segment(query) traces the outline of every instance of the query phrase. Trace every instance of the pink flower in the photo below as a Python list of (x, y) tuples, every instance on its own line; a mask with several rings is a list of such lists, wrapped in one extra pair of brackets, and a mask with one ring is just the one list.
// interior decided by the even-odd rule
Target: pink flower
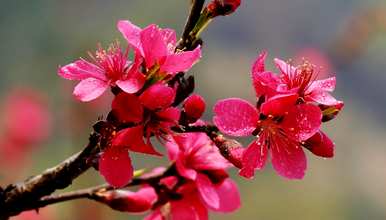
[(322, 115), (320, 109), (316, 106), (308, 104), (303, 104), (295, 105), (298, 98), (298, 94), (287, 94), (274, 96), (261, 105), (260, 111), (248, 102), (241, 99), (234, 98), (222, 100), (217, 103), (214, 108), (215, 116), (213, 120), (216, 125), (223, 133), (234, 136), (241, 136), (258, 135), (257, 139), (253, 141), (243, 153), (243, 167), (240, 171), (240, 175), (250, 178), (254, 176), (254, 170), (263, 168), (268, 157), (268, 152), (271, 156), (271, 160), (274, 168), (280, 175), (292, 179), (298, 179), (303, 178), (306, 168), (306, 160), (305, 155), (302, 149), (302, 143), (318, 132), (321, 124)]
[[(152, 213), (145, 218), (145, 220), (167, 220), (165, 219), (178, 220), (182, 219), (187, 220), (208, 220), (208, 208), (213, 210), (212, 206), (208, 206), (206, 202), (204, 202), (201, 196), (202, 195), (197, 188), (197, 186), (193, 181), (189, 181), (178, 188), (176, 198), (171, 199), (165, 204), (161, 206), (156, 208)], [(237, 187), (235, 183), (229, 179), (227, 179), (215, 187), (216, 192), (221, 195), (220, 200), (220, 207), (214, 210), (219, 212), (229, 212), (233, 211), (239, 207), (240, 201), (238, 192)]]
[(145, 61), (146, 70), (160, 73), (162, 78), (169, 74), (175, 75), (173, 74), (180, 72), (184, 72), (190, 69), (194, 63), (198, 61), (201, 56), (201, 49), (198, 47), (192, 51), (176, 51), (176, 34), (174, 30), (170, 29), (161, 29), (156, 24), (152, 24), (143, 29), (138, 27), (127, 20), (121, 20), (117, 23), (117, 27), (131, 46), (140, 52)]
[[(112, 110), (113, 112), (121, 123), (131, 123), (140, 126), (143, 130), (142, 136), (144, 136), (147, 140), (147, 145), (151, 146), (150, 137), (154, 135), (159, 139), (163, 139), (165, 135), (171, 133), (171, 127), (178, 124), (180, 113), (179, 109), (171, 106), (174, 100), (175, 92), (173, 89), (162, 83), (156, 83), (148, 88), (138, 97), (132, 94), (122, 93), (118, 94), (114, 99), (112, 103)], [(153, 150), (147, 149), (143, 153), (159, 154), (151, 147)]]
[[(194, 185), (197, 190), (198, 197), (205, 207), (215, 211), (224, 212), (230, 212), (236, 210), (240, 205), (240, 199), (236, 185), (229, 179), (225, 169), (231, 165), (221, 156), (217, 148), (205, 133), (185, 133), (173, 135), (166, 144), (170, 160), (175, 161), (176, 167), (179, 174), (186, 179), (193, 181)], [(225, 190), (229, 193), (224, 194)]]
[(336, 82), (336, 78), (332, 77), (320, 80), (316, 80), (318, 72), (314, 65), (306, 61), (299, 66), (295, 67), (277, 58), (274, 60), (281, 73), (280, 76), (265, 70), (264, 62), (267, 55), (264, 51), (257, 58), (252, 68), (252, 78), (255, 89), (258, 96), (265, 96), (269, 98), (279, 93), (280, 94), (292, 93), (294, 92), (298, 94), (300, 99), (304, 102), (310, 103), (316, 103), (328, 106), (333, 106), (343, 104), (343, 102), (337, 100), (330, 94), (335, 88)]
[(80, 82), (74, 89), (73, 93), (77, 99), (85, 102), (93, 100), (100, 96), (110, 86), (117, 86), (127, 93), (134, 93), (141, 89), (145, 82), (145, 77), (139, 70), (142, 60), (138, 51), (135, 51), (135, 59), (133, 63), (128, 62), (128, 48), (124, 53), (121, 49), (118, 43), (111, 46), (107, 51), (100, 47), (95, 53), (95, 56), (90, 54), (92, 62), (81, 59), (67, 65), (59, 68), (58, 73), (61, 77), (71, 80), (80, 80)]

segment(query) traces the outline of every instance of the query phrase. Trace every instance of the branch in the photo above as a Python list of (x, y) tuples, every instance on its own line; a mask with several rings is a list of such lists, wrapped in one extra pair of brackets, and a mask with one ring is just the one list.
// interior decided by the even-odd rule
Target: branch
[(181, 39), (178, 44), (177, 48), (181, 50), (188, 47), (188, 51), (193, 42), (189, 35), (192, 30), (195, 26), (200, 17), (203, 6), (204, 6), (205, 0), (193, 0), (189, 15), (186, 22), (183, 33)]
[(0, 211), (0, 219), (6, 219), (10, 216), (16, 215), (23, 211), (28, 210), (28, 207), (30, 207), (43, 196), (49, 195), (58, 189), (63, 189), (71, 185), (72, 181), (90, 168), (92, 164), (90, 160), (99, 150), (97, 147), (100, 140), (100, 135), (96, 133), (92, 133), (89, 138), (89, 142), (85, 149), (78, 153), (72, 156), (56, 166), (51, 168), (36, 176), (30, 178), (20, 183), (10, 185), (4, 189), (2, 197), (4, 201), (0, 201), (2, 207)]
[(238, 168), (242, 168), (242, 154), (244, 150), (241, 144), (237, 141), (233, 139), (226, 138), (220, 133), (218, 128), (214, 125), (209, 124), (202, 126), (185, 126), (175, 127), (172, 129), (176, 132), (184, 133), (185, 132), (201, 132), (206, 133), (220, 151), (221, 155), (236, 167)]
[[(48, 195), (43, 197), (39, 200), (33, 203), (27, 210), (37, 209), (50, 205), (62, 202), (69, 201), (77, 199), (88, 199), (97, 201), (101, 201), (99, 193), (108, 191), (117, 190), (117, 189), (107, 184), (103, 184), (98, 186), (97, 186), (79, 190), (59, 194), (55, 195)], [(173, 164), (162, 173), (158, 175), (152, 176), (145, 178), (133, 178), (131, 182), (122, 188), (125, 188), (144, 184), (148, 184), (156, 187), (160, 180), (165, 177), (178, 174), (176, 172), (175, 166)]]

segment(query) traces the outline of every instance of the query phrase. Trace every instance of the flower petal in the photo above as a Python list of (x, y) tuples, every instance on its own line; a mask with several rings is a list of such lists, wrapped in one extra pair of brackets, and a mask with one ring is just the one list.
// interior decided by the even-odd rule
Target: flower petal
[(165, 28), (160, 30), (163, 36), (163, 38), (166, 43), (168, 49), (170, 53), (174, 53), (176, 42), (176, 33), (173, 29)]
[(149, 25), (149, 26), (142, 30), (140, 36), (143, 50), (144, 58), (145, 56), (146, 67), (149, 68), (153, 66), (155, 64), (160, 61), (160, 59), (166, 56), (168, 52), (166, 43), (163, 34), (158, 26), (154, 24)]
[(335, 106), (340, 104), (342, 102), (337, 100), (330, 94), (331, 93), (321, 90), (315, 90), (306, 96), (306, 101), (313, 101), (320, 104), (328, 106)]
[(334, 156), (334, 144), (332, 141), (326, 134), (321, 131), (317, 132), (317, 133), (307, 140), (306, 140), (304, 145), (303, 146), (309, 150), (314, 154), (321, 157), (330, 158)]
[(173, 102), (175, 97), (175, 91), (171, 88), (166, 85), (161, 83), (158, 83), (151, 86), (143, 92), (141, 96), (140, 95), (140, 100), (146, 108), (151, 109), (149, 110), (162, 109), (169, 107)]
[(119, 22), (118, 20), (117, 26), (118, 30), (119, 30), (130, 45), (141, 52), (142, 56), (143, 54), (143, 52), (141, 44), (140, 36), (141, 32), (141, 28), (138, 27), (127, 20), (120, 20)]
[(296, 71), (296, 67), (295, 67), (284, 61), (280, 59), (276, 58), (275, 57), (274, 62), (277, 67), (281, 72), (284, 75), (290, 76), (290, 78), (293, 78), (291, 77), (295, 75), (293, 74), (297, 74)]
[(224, 133), (229, 135), (238, 136), (246, 136), (251, 135), (256, 128), (257, 123), (258, 119), (258, 112), (255, 107), (248, 102), (244, 100), (237, 98), (231, 98), (218, 101), (214, 108), (215, 117), (214, 115), (213, 121), (218, 128)]
[(215, 210), (219, 208), (220, 206), (220, 199), (217, 191), (213, 184), (207, 176), (199, 173), (197, 176), (196, 185), (197, 183), (197, 188), (199, 192), (201, 198), (208, 208), (215, 209)]
[(171, 73), (184, 72), (190, 69), (201, 57), (201, 49), (202, 48), (198, 47), (192, 51), (180, 52), (172, 54), (168, 56), (167, 56), (165, 61), (161, 66), (161, 71)]
[(258, 97), (263, 95), (266, 96), (271, 97), (277, 94), (278, 93), (277, 89), (279, 85), (280, 81), (279, 77), (275, 74), (271, 72), (254, 72), (256, 73), (252, 73), (253, 87), (254, 85), (255, 92)]
[(103, 152), (99, 160), (99, 170), (109, 184), (115, 187), (123, 187), (132, 179), (133, 175), (133, 169), (129, 155), (128, 151), (124, 149), (112, 147), (113, 148), (109, 148)]
[(278, 95), (274, 96), (261, 105), (261, 111), (264, 115), (268, 116), (269, 115), (278, 116), (282, 116), (283, 115), (291, 109), (295, 104), (297, 100), (298, 96), (297, 94), (281, 94), (283, 95)]
[(238, 188), (235, 182), (229, 178), (226, 178), (220, 185), (216, 186), (216, 190), (220, 201), (219, 208), (214, 210), (216, 211), (225, 213), (232, 212), (240, 208), (241, 204), (240, 196)]
[(121, 147), (128, 149), (135, 152), (148, 154), (160, 156), (161, 154), (154, 149), (150, 144), (146, 144), (143, 139), (143, 126), (138, 126), (134, 127), (128, 128), (119, 131), (112, 141), (112, 145), (114, 146)]
[(267, 56), (267, 52), (265, 51), (264, 51), (260, 53), (257, 58), (252, 67), (251, 73), (253, 74), (258, 73), (264, 72), (265, 70), (265, 60)]
[(184, 177), (191, 180), (196, 180), (197, 176), (197, 172), (195, 170), (185, 166), (184, 161), (184, 159), (179, 156), (179, 157), (176, 161), (176, 167), (179, 174)]
[(138, 97), (134, 95), (121, 92), (114, 99), (112, 103), (112, 110), (121, 122), (125, 123), (127, 122), (138, 123), (142, 121), (143, 117), (143, 108), (141, 102), (140, 102)]
[(144, 75), (140, 73), (137, 73), (136, 75), (129, 78), (125, 80), (120, 80), (116, 81), (116, 85), (120, 88), (127, 93), (135, 93), (140, 90), (143, 86), (146, 80)]
[(93, 100), (103, 94), (103, 93), (109, 86), (107, 82), (99, 80), (99, 79), (92, 78), (88, 78), (79, 82), (75, 88), (74, 87), (73, 95), (79, 100), (85, 102)]
[(282, 123), (282, 127), (291, 138), (298, 141), (304, 141), (313, 136), (317, 132), (319, 131), (321, 124), (322, 114), (319, 107), (309, 104), (301, 104), (292, 107), (288, 112), (288, 115), (285, 116)]
[(262, 133), (258, 139), (258, 140), (253, 141), (244, 152), (243, 154), (242, 161), (243, 166), (239, 173), (240, 175), (245, 177), (248, 178), (253, 178), (254, 176), (255, 169), (260, 170), (264, 168), (268, 155), (268, 149), (266, 143), (265, 145), (266, 139), (266, 133)]
[(271, 148), (272, 164), (274, 168), (278, 174), (289, 179), (301, 179), (304, 177), (305, 171), (307, 167), (307, 163), (305, 155), (303, 150), (298, 143), (281, 137), (273, 136), (271, 143)]
[(106, 80), (105, 71), (99, 67), (91, 63), (84, 60), (78, 60), (74, 62), (59, 68), (58, 70), (58, 74), (62, 77), (66, 79), (73, 80), (83, 80), (89, 78), (94, 78), (102, 80)]
[(325, 91), (330, 92), (334, 91), (336, 84), (336, 77), (330, 77), (330, 78), (319, 80), (317, 80), (313, 81), (307, 90), (308, 91), (310, 92), (316, 90), (321, 90)]

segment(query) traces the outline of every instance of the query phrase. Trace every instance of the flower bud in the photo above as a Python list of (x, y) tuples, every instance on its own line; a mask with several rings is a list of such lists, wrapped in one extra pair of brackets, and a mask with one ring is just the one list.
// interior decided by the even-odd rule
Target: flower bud
[(194, 94), (185, 99), (183, 106), (184, 110), (184, 112), (187, 114), (185, 115), (193, 120), (191, 121), (195, 121), (200, 118), (203, 114), (205, 110), (206, 105), (204, 99), (200, 96), (196, 94)]
[(106, 204), (112, 208), (112, 209), (124, 212), (144, 212), (150, 209), (157, 200), (157, 195), (155, 191), (152, 187), (143, 187), (143, 188), (136, 192), (132, 192), (127, 190), (118, 190), (102, 192), (97, 194), (96, 200), (102, 203)]
[(206, 9), (212, 17), (215, 17), (220, 15), (223, 16), (228, 15), (232, 13), (237, 10), (241, 3), (241, 0), (211, 0), (213, 1), (209, 3)]
[(321, 109), (323, 115), (322, 122), (326, 122), (331, 120), (335, 118), (339, 112), (343, 109), (344, 105), (344, 103), (342, 102), (334, 106), (319, 105), (319, 106)]

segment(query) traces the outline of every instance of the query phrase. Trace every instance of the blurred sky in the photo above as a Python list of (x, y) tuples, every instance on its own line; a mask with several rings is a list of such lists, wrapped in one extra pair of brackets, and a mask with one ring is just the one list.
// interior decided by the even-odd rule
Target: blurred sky
[[(303, 181), (289, 181), (277, 176), (270, 166), (256, 174), (255, 180), (247, 181), (235, 175), (240, 187), (243, 205), (236, 213), (224, 215), (213, 214), (213, 219), (256, 219), (265, 220), (288, 219), (339, 220), (386, 219), (386, 68), (386, 2), (382, 0), (361, 1), (357, 0), (243, 0), (242, 6), (233, 16), (215, 19), (202, 36), (204, 40), (203, 59), (192, 70), (196, 78), (198, 92), (208, 100), (206, 119), (211, 119), (211, 109), (217, 99), (229, 97), (241, 97), (253, 101), (254, 96), (249, 75), (250, 66), (259, 51), (266, 49), (269, 53), (268, 68), (274, 70), (271, 60), (276, 57), (290, 60), (309, 47), (330, 59), (331, 70), (338, 78), (335, 97), (345, 101), (345, 108), (337, 119), (325, 125), (325, 130), (336, 143), (336, 157), (328, 160), (317, 158), (308, 153), (308, 171)], [(108, 111), (110, 96), (105, 96), (101, 101), (85, 104), (74, 100), (71, 94), (74, 83), (59, 78), (56, 73), (57, 67), (68, 63), (94, 50), (98, 42), (105, 45), (117, 39), (125, 43), (115, 26), (118, 19), (128, 19), (140, 26), (156, 23), (163, 27), (175, 28), (179, 34), (183, 26), (188, 9), (188, 0), (126, 0), (106, 1), (102, 0), (64, 1), (42, 0), (27, 1), (19, 0), (0, 0), (0, 98), (4, 98), (13, 87), (31, 87), (42, 91), (48, 98), (49, 107), (53, 114), (54, 126), (51, 137), (33, 154), (34, 162), (15, 176), (13, 180), (19, 180), (53, 165), (77, 151), (86, 143), (91, 124), (100, 116)], [(50, 208), (56, 217), (51, 219), (138, 219), (123, 213), (117, 213), (89, 201), (80, 201), (58, 205)], [(102, 180), (93, 170), (75, 182), (73, 189), (94, 185)], [(135, 159), (137, 168), (163, 162), (158, 159), (139, 156)], [(6, 167), (0, 167), (0, 175), (7, 176)]]

